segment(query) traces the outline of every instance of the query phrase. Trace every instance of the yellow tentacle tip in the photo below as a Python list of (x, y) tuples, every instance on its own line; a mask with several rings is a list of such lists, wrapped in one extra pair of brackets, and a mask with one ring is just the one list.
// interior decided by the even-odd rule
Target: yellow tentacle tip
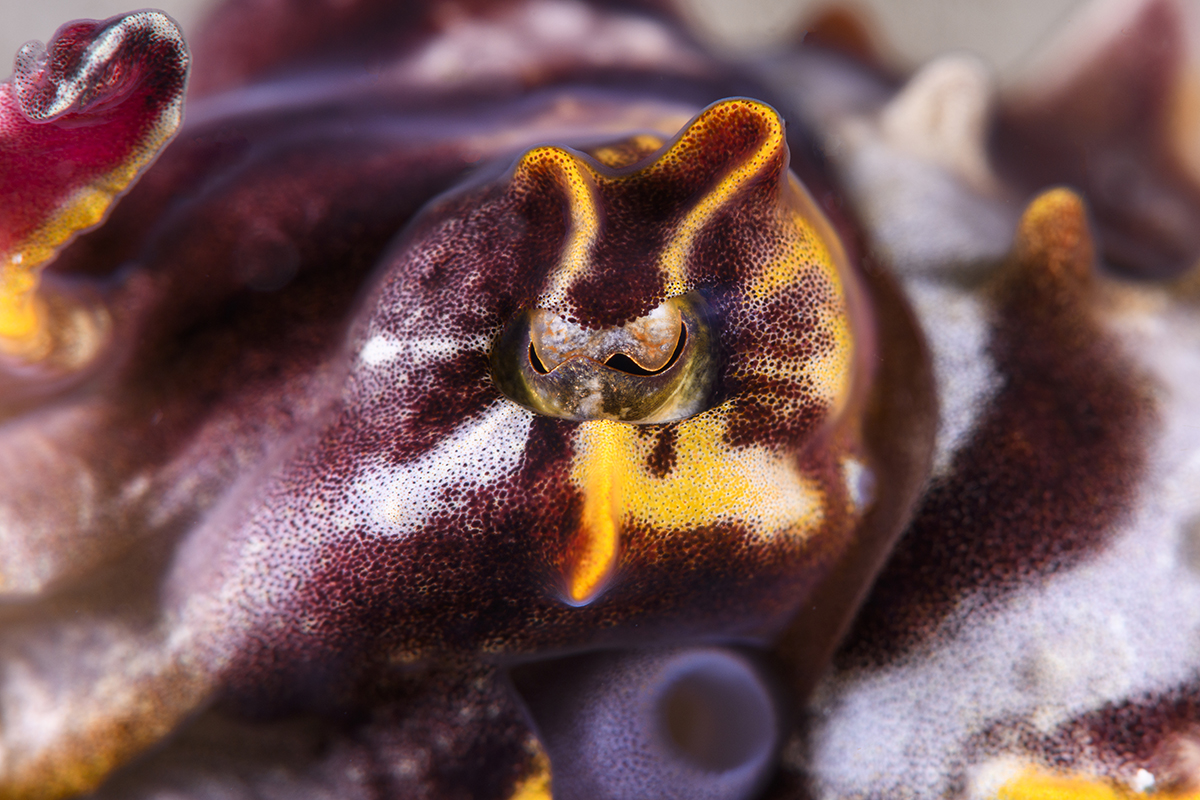
[(526, 775), (519, 780), (508, 800), (552, 800), (551, 787), (551, 766), (547, 754), (536, 739), (532, 737), (526, 744), (526, 750), (530, 752), (530, 761)]
[(1072, 190), (1060, 187), (1043, 192), (1030, 203), (1023, 214), (1018, 229), (1016, 246), (1018, 262), (1039, 271), (1059, 283), (1083, 284), (1091, 276), (1094, 253), (1094, 247), (1088, 224), (1085, 205), (1081, 197)]

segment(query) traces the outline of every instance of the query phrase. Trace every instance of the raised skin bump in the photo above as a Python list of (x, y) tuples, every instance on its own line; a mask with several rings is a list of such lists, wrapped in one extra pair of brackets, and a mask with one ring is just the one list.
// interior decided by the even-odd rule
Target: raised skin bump
[(1039, 292), (1052, 296), (1086, 291), (1093, 273), (1094, 253), (1083, 201), (1077, 193), (1065, 188), (1056, 188), (1038, 195), (1024, 212), (1017, 236), (1015, 258), (1022, 275), (1037, 286)]
[(747, 183), (769, 167), (773, 161), (786, 160), (786, 146), (782, 121), (776, 111), (765, 104), (749, 100), (724, 101), (701, 116), (652, 167), (650, 173), (670, 174), (673, 170), (686, 171), (691, 150), (715, 129), (723, 132), (729, 128), (755, 125), (760, 126), (754, 148), (741, 155), (741, 159), (689, 210), (661, 258), (660, 267), (666, 274), (666, 295), (678, 294), (689, 288), (690, 278), (685, 263), (699, 233)]
[[(1184, 715), (1157, 707), (1149, 724), (1117, 707), (1084, 713), (1100, 701), (1088, 696), (1096, 675), (1108, 675), (1121, 650), (1134, 649), (1118, 680), (1161, 688), (1179, 663), (1177, 654), (1160, 655), (1109, 633), (1137, 615), (1151, 584), (1178, 585), (1183, 597), (1194, 590), (1168, 566), (1140, 564), (1129, 554), (1159, 552), (1174, 523), (1145, 512), (1162, 502), (1157, 479), (1189, 454), (1154, 454), (1164, 423), (1177, 427), (1171, 438), (1189, 442), (1166, 411), (1196, 370), (1194, 359), (1152, 359), (1130, 330), (1154, 330), (1158, 348), (1171, 352), (1169, 329), (1185, 352), (1197, 341), (1194, 320), (1171, 329), (1146, 323), (1135, 311), (1114, 312), (1124, 301), (1136, 308), (1133, 292), (1097, 267), (1084, 199), (1068, 189), (1052, 189), (1033, 198), (1024, 211), (1012, 254), (976, 292), (986, 304), (989, 346), (1005, 381), (985, 406), (970, 441), (955, 453), (950, 473), (934, 480), (915, 519), (880, 577), (823, 692), (822, 704), (851, 710), (813, 732), (820, 794), (853, 794), (868, 784), (881, 794), (901, 788), (929, 797), (950, 785), (970, 785), (966, 797), (996, 797), (973, 783), (1008, 761), (1078, 771), (1078, 791), (1107, 791), (1142, 765), (1165, 720)], [(1154, 611), (1138, 623), (1163, 647), (1174, 640), (1157, 625), (1195, 625), (1174, 606), (1173, 590), (1159, 588)], [(883, 776), (844, 759), (844, 744), (866, 737), (892, 764)], [(1115, 623), (1095, 628), (1071, 619), (1074, 607)], [(881, 695), (914, 698), (893, 712), (872, 708)], [(926, 757), (895, 760), (917, 740), (930, 750)]]
[(70, 319), (90, 310), (71, 308), (69, 300), (49, 300), (36, 294), (39, 272), (72, 237), (102, 221), (113, 203), (164, 148), (180, 125), (189, 58), (181, 33), (169, 18), (158, 12), (141, 12), (98, 22), (76, 22), (61, 29), (47, 47), (32, 41), (18, 53), (14, 77), (0, 86), (0, 221), (0, 352), (28, 361), (54, 359), (56, 353), (72, 367), (86, 361), (101, 343), (69, 341), (74, 334), (102, 338), (103, 321), (81, 324)]
[[(1024, 210), (1010, 259), (986, 286), (994, 327), (990, 347), (1008, 380), (986, 409), (969, 445), (959, 452), (951, 476), (936, 483), (874, 590), (879, 599), (864, 610), (843, 654), (848, 662), (892, 660), (932, 634), (963, 597), (1000, 595), (1019, 588), (1021, 576), (1067, 568), (1101, 548), (1135, 491), (1147, 458), (1142, 438), (1154, 420), (1154, 404), (1143, 380), (1096, 317), (1093, 274), (1094, 247), (1082, 198), (1070, 189), (1054, 188), (1035, 197)], [(1031, 442), (1087, 456), (1074, 467), (1038, 456)], [(938, 562), (938, 581), (919, 578), (909, 572), (932, 558)], [(971, 496), (994, 510), (987, 517), (970, 514)], [(1056, 501), (1043, 510), (1031, 501), (1051, 491)], [(988, 573), (974, 568), (984, 552), (994, 567)], [(947, 519), (970, 520), (951, 525)]]

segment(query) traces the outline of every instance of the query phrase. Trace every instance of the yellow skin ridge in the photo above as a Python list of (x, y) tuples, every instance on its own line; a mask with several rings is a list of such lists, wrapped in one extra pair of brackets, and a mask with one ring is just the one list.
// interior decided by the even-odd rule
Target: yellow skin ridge
[[(650, 179), (688, 156), (688, 151), (713, 121), (711, 110), (695, 120), (652, 164), (628, 174), (608, 175), (598, 172), (591, 164), (566, 149), (553, 146), (536, 147), (525, 154), (516, 167), (514, 179), (518, 181), (541, 169), (555, 172), (568, 199), (571, 213), (569, 240), (551, 285), (540, 297), (537, 306), (565, 317), (570, 313), (564, 306), (566, 289), (589, 269), (588, 250), (595, 240), (604, 216), (598, 206), (597, 186)], [(681, 224), (678, 234), (667, 244), (659, 260), (659, 269), (667, 275), (665, 294), (669, 297), (685, 293), (693, 286), (685, 267), (696, 237), (725, 206), (786, 147), (784, 129), (777, 113), (770, 106), (753, 100), (737, 99), (718, 104), (746, 106), (768, 124), (768, 134), (758, 149), (718, 181), (717, 185), (694, 205)], [(807, 202), (794, 202), (803, 192), (795, 178), (789, 174), (787, 192), (790, 201), (780, 213), (780, 230), (795, 237), (777, 251), (777, 256), (746, 290), (750, 300), (761, 300), (793, 282), (812, 264), (826, 265), (829, 277), (841, 288), (832, 253), (827, 242), (799, 209), (809, 211)], [(618, 157), (612, 147), (596, 151), (597, 161), (606, 164)], [(643, 134), (635, 138), (634, 144), (644, 147), (656, 139)]]
[(1138, 791), (1110, 780), (1084, 774), (1071, 774), (1052, 772), (1030, 767), (1002, 785), (996, 794), (996, 800), (1133, 800), (1137, 798), (1153, 797), (1157, 800), (1200, 800), (1200, 792), (1190, 791), (1154, 790), (1150, 793)]
[[(633, 522), (666, 531), (682, 531), (722, 523), (738, 523), (762, 541), (781, 535), (805, 538), (817, 531), (824, 519), (825, 494), (818, 482), (801, 474), (792, 459), (765, 446), (733, 448), (726, 444), (730, 408), (723, 406), (677, 424), (675, 469), (659, 479), (645, 467), (653, 444), (630, 424), (606, 420), (583, 422), (578, 429), (571, 480), (584, 496), (578, 552), (567, 578), (566, 594), (572, 602), (585, 604), (600, 593), (616, 565), (622, 528)], [(713, 110), (737, 104), (751, 110), (768, 130), (759, 147), (730, 171), (688, 211), (676, 236), (665, 246), (658, 265), (666, 276), (668, 297), (693, 288), (685, 267), (698, 236), (719, 212), (737, 199), (745, 186), (780, 156), (786, 145), (782, 121), (770, 106), (750, 100), (728, 100), (701, 114), (652, 164), (627, 174), (607, 175), (570, 151), (550, 146), (532, 149), (519, 162), (514, 177), (521, 180), (542, 169), (554, 174), (568, 199), (571, 225), (559, 268), (537, 305), (564, 315), (567, 289), (590, 269), (589, 254), (605, 215), (598, 205), (601, 184), (650, 178), (686, 158), (708, 127), (722, 120)], [(844, 256), (811, 220), (815, 210), (795, 178), (788, 174), (776, 218), (776, 247), (743, 289), (747, 302), (761, 303), (817, 270), (841, 297), (845, 290), (837, 268)], [(763, 373), (804, 384), (837, 415), (844, 408), (850, 381), (853, 341), (844, 299), (839, 308), (824, 315), (822, 329), (836, 344), (830, 353), (794, 365), (762, 353), (746, 354), (735, 374)], [(618, 158), (616, 151), (600, 150), (598, 157)]]
[(564, 149), (552, 146), (542, 146), (525, 153), (514, 174), (514, 181), (528, 180), (527, 174), (547, 168), (555, 173), (567, 196), (570, 208), (571, 223), (566, 246), (551, 285), (540, 300), (539, 306), (545, 308), (562, 308), (568, 288), (588, 269), (588, 254), (599, 232), (601, 221), (595, 189), (597, 175), (583, 161)]

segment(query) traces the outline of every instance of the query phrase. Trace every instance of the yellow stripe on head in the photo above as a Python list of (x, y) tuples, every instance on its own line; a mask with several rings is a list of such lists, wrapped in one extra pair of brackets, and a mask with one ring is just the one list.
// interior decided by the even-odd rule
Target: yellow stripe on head
[(589, 251), (599, 232), (601, 218), (595, 193), (595, 175), (589, 166), (574, 154), (562, 148), (550, 146), (541, 146), (529, 151), (521, 158), (514, 174), (514, 182), (528, 181), (538, 172), (550, 174), (561, 188), (568, 203), (570, 222), (567, 242), (558, 266), (554, 271), (549, 285), (538, 300), (537, 307), (563, 313), (569, 288), (589, 267)]
[(661, 267), (667, 275), (667, 295), (685, 292), (689, 283), (685, 268), (687, 258), (698, 235), (721, 209), (744, 188), (747, 183), (780, 157), (786, 146), (783, 123), (776, 111), (766, 104), (751, 100), (739, 99), (726, 101), (711, 108), (699, 117), (688, 130), (689, 135), (682, 137), (654, 166), (660, 169), (670, 166), (672, 162), (688, 158), (694, 136), (703, 136), (707, 128), (724, 120), (731, 110), (746, 110), (762, 123), (766, 131), (758, 148), (727, 174), (689, 211), (661, 258)]

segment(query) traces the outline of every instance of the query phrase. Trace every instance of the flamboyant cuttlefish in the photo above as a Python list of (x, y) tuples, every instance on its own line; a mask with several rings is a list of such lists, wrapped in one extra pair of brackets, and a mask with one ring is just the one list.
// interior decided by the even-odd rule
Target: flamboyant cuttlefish
[(807, 26), (803, 43), (771, 57), (729, 64), (703, 50), (660, 5), (543, 0), (429, 3), (230, 0), (188, 44), (172, 20), (153, 10), (71, 24), (20, 51), (0, 105), (0, 798), (636, 800), (979, 799), (1190, 797), (1200, 793), (1200, 10), (1183, 0), (1098, 2), (1050, 49), (1040, 78), (1001, 94), (972, 57), (944, 56), (908, 77), (888, 68), (854, 15), (831, 10)]

